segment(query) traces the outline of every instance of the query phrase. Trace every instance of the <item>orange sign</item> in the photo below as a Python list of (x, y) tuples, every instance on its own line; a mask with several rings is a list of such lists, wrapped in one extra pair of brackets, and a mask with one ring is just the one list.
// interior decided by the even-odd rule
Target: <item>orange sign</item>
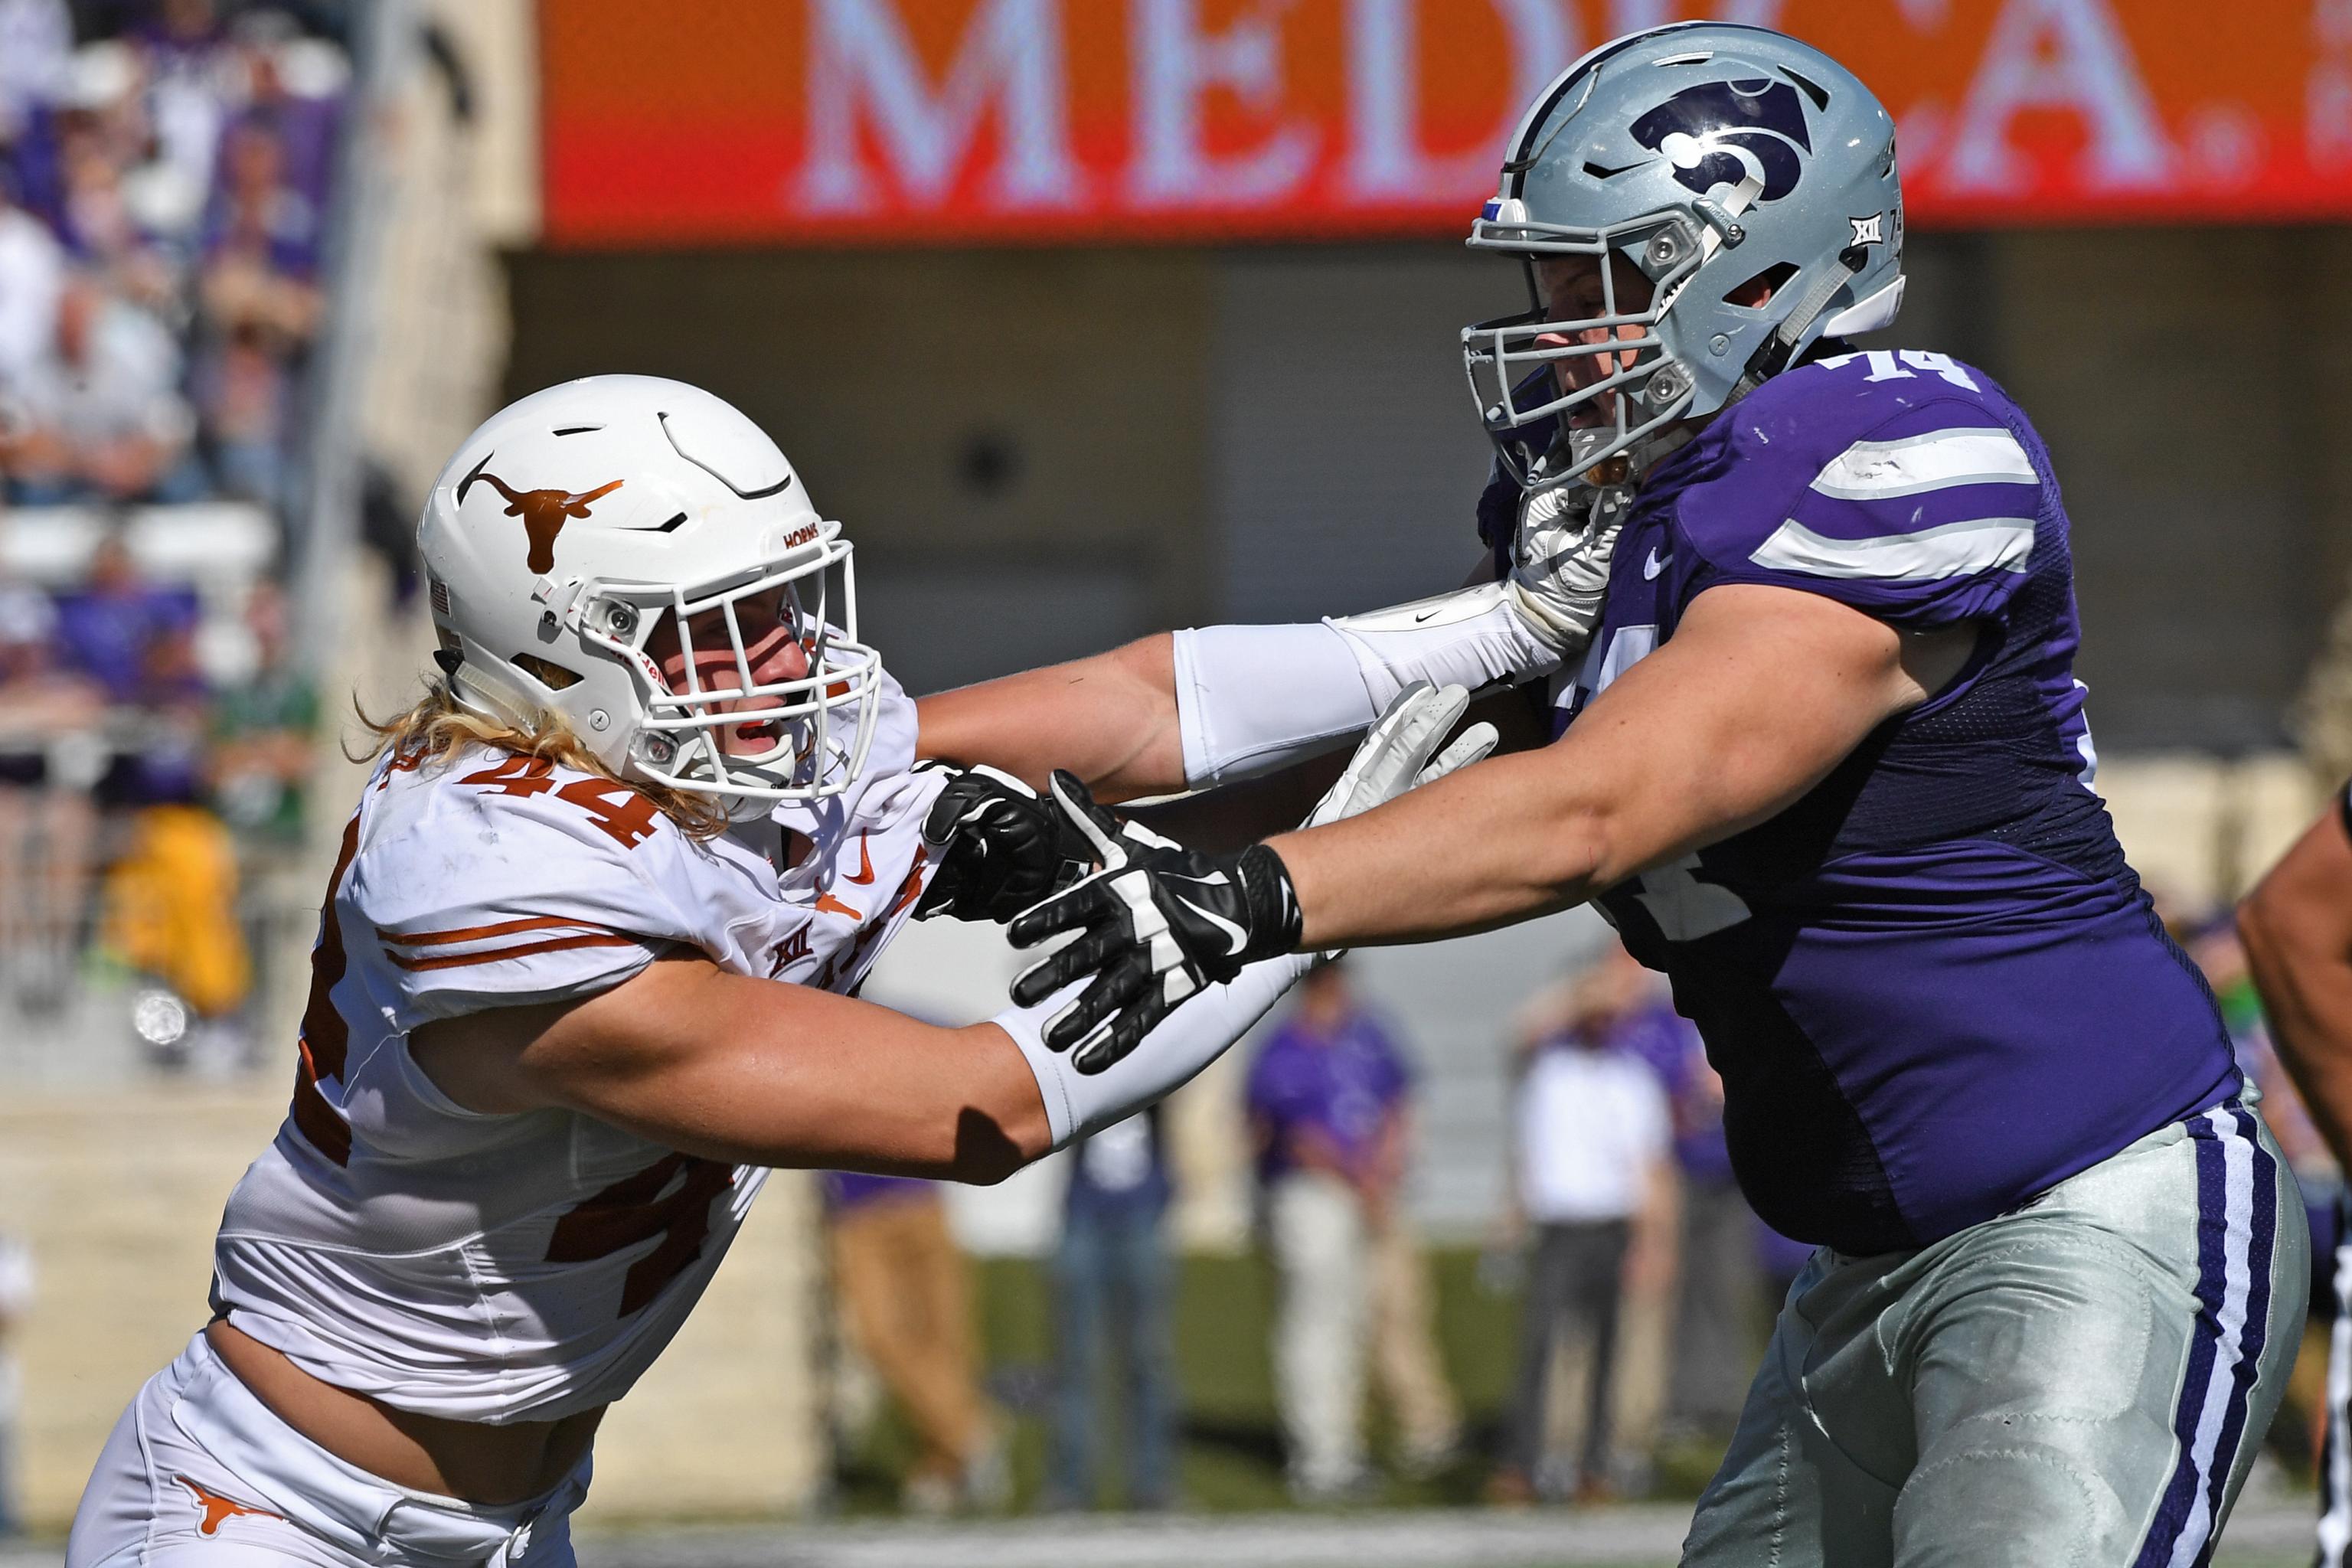
[(547, 238), (572, 247), (1327, 237), (1459, 234), (1494, 184), (1502, 145), (1526, 103), (1580, 53), (1618, 33), (1663, 20), (1706, 16), (1776, 26), (1823, 47), (1857, 72), (1896, 113), (1906, 196), (1914, 221), (1933, 224), (2311, 218), (2352, 216), (2352, 0), (541, 0)]

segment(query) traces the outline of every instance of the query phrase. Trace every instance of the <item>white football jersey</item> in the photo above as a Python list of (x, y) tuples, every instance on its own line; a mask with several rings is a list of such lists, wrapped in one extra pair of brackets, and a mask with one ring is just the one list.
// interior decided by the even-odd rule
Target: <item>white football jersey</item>
[[(492, 1424), (562, 1417), (622, 1395), (667, 1342), (707, 1284), (765, 1174), (687, 1155), (568, 1110), (485, 1116), (455, 1105), (414, 1064), (404, 1040), (416, 1025), (479, 1009), (585, 996), (622, 983), (669, 947), (696, 948), (727, 970), (851, 993), (919, 895), (929, 866), (919, 824), (944, 775), (911, 773), (912, 705), (892, 689), (868, 771), (848, 795), (780, 808), (774, 820), (698, 844), (628, 787), (538, 760), (478, 749), (437, 768), (381, 762), (343, 837), (316, 950), (293, 1106), (274, 1143), (231, 1194), (215, 1248), (215, 1310), (322, 1380), (413, 1412)], [(814, 847), (781, 877), (773, 862), (789, 826)]]

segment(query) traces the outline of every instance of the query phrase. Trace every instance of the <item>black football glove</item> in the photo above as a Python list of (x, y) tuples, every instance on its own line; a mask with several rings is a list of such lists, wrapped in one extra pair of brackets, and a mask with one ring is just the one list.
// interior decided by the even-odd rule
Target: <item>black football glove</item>
[(1301, 916), (1289, 877), (1277, 854), (1261, 844), (1232, 857), (1197, 853), (1102, 809), (1075, 775), (1056, 771), (1051, 791), (1067, 818), (1089, 841), (1102, 869), (1017, 918), (1007, 932), (1015, 946), (1032, 947), (1064, 931), (1083, 933), (1021, 974), (1011, 992), (1016, 1004), (1032, 1006), (1073, 982), (1093, 974), (1093, 982), (1048, 1023), (1042, 1038), (1054, 1050), (1078, 1048), (1072, 1061), (1083, 1072), (1098, 1072), (1126, 1055), (1180, 1003), (1208, 984), (1229, 981), (1250, 962), (1295, 950), (1301, 933)]
[(918, 770), (942, 769), (953, 774), (923, 821), (923, 837), (939, 857), (939, 866), (912, 913), (918, 921), (943, 913), (958, 920), (1005, 921), (1056, 891), (1067, 888), (1094, 869), (1091, 843), (1070, 825), (1066, 815), (1018, 780), (992, 768), (926, 763)]

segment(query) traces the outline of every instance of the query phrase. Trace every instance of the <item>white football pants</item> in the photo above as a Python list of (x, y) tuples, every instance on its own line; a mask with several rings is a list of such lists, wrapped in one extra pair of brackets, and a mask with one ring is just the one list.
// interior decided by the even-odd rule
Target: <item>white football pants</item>
[(286, 1426), (225, 1367), (200, 1332), (178, 1359), (146, 1383), (116, 1424), (80, 1500), (67, 1549), (66, 1568), (282, 1568), (292, 1563), (324, 1568), (572, 1568), (568, 1517), (585, 1495), (588, 1460), (543, 1498), (493, 1509), (396, 1487), (341, 1460)]

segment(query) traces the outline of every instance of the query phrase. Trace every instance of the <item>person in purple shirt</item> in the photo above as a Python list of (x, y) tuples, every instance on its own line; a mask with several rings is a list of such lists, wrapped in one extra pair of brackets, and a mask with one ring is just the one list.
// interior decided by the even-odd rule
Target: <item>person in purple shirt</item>
[(1275, 1373), (1292, 1491), (1304, 1500), (1336, 1500), (1361, 1488), (1367, 1479), (1362, 1420), (1369, 1327), (1369, 1208), (1390, 1192), (1400, 1158), (1410, 1071), (1388, 1030), (1349, 994), (1342, 964), (1317, 970), (1299, 984), (1297, 1006), (1270, 1035), (1251, 1065), (1244, 1099), (1256, 1150), (1262, 1222), (1279, 1282), (1280, 1299), (1274, 1331)]
[(142, 710), (138, 746), (115, 752), (96, 789), (100, 802), (112, 806), (193, 802), (200, 793), (204, 713), (208, 689), (194, 652), (199, 608), (195, 593), (184, 584), (154, 583), (142, 573), (120, 533), (102, 538), (82, 585), (57, 596), (57, 643), (62, 667), (89, 681), (112, 708)]
[(1390, 1156), (1386, 1148), (1412, 1075), (1387, 1028), (1375, 1016), (1359, 1005), (1347, 988), (1343, 963), (1319, 969), (1299, 986), (1299, 1006), (1269, 1037), (1252, 1064), (1244, 1100), (1256, 1135), (1259, 1180), (1266, 1187), (1295, 1171), (1321, 1171), (1360, 1187)]

